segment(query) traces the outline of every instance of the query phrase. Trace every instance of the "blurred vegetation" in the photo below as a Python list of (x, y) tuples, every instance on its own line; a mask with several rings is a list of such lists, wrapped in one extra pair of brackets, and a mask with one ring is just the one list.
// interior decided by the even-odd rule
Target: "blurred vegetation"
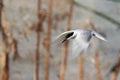
[[(117, 28), (120, 28), (120, 22), (116, 20), (109, 16), (107, 15), (109, 14), (105, 14), (102, 12), (100, 12), (88, 6), (84, 5), (77, 1), (80, 1), (78, 0), (67, 0), (68, 3), (76, 5), (78, 7), (80, 7), (92, 13), (97, 15), (97, 16), (101, 17), (106, 20), (109, 21), (117, 26)], [(115, 1), (120, 1), (120, 0), (111, 0), (113, 1), (117, 2)]]
[(119, 2), (120, 2), (120, 0), (109, 0), (107, 1)]
[[(29, 36), (29, 31), (31, 32), (32, 30), (36, 31), (36, 48), (34, 54), (31, 51), (27, 57), (33, 61), (34, 63), (35, 61), (34, 74), (34, 80), (39, 80), (39, 75), (41, 79), (41, 75), (43, 74), (45, 79), (46, 80), (50, 79), (49, 78), (49, 74), (50, 72), (49, 68), (51, 68), (51, 64), (49, 67), (50, 62), (51, 54), (50, 48), (51, 44), (50, 45), (52, 35), (51, 34), (52, 29), (57, 29), (60, 30), (60, 28), (58, 29), (58, 25), (56, 28), (56, 24), (57, 26), (59, 22), (60, 24), (60, 20), (63, 21), (63, 20), (68, 23), (67, 24), (66, 30), (70, 30), (70, 27), (73, 21), (72, 20), (74, 8), (75, 6), (83, 9), (100, 17), (105, 20), (110, 22), (114, 24), (119, 28), (120, 28), (120, 21), (118, 21), (103, 12), (99, 11), (98, 10), (88, 6), (87, 4), (85, 5), (76, 1), (81, 1), (79, 0), (64, 0), (67, 1), (69, 4), (69, 9), (68, 13), (67, 10), (63, 13), (61, 10), (59, 14), (59, 12), (55, 15), (51, 12), (53, 12), (52, 7), (52, 5), (54, 10), (53, 2), (52, 4), (51, 1), (53, 0), (48, 0), (51, 2), (48, 2), (48, 9), (42, 10), (44, 8), (40, 5), (43, 3), (39, 2), (37, 2), (37, 13), (36, 11), (37, 18), (34, 24), (31, 24), (23, 29), (20, 34), (22, 34), (26, 39), (28, 34)], [(63, 50), (63, 54), (61, 58), (63, 61), (56, 63), (53, 62), (53, 64), (55, 64), (57, 68), (61, 65), (62, 68), (59, 69), (60, 73), (60, 76), (58, 77), (60, 80), (64, 80), (65, 74), (67, 71), (66, 72), (67, 61), (67, 57), (68, 49), (67, 51), (68, 46), (65, 45), (64, 49)], [(101, 61), (99, 60), (99, 56), (96, 52), (96, 57), (89, 60), (95, 64), (96, 74), (94, 75), (97, 75), (98, 79), (98, 80), (102, 80), (101, 71), (101, 64), (100, 66)], [(84, 76), (85, 76), (84, 71), (83, 59), (81, 59), (85, 57), (81, 54), (79, 57), (78, 62), (79, 76), (80, 80), (83, 80)], [(13, 45), (14, 49), (12, 53), (16, 53), (17, 54), (18, 47), (17, 46), (17, 39), (19, 43), (18, 37), (19, 35), (18, 33), (17, 38), (14, 39), (16, 40), (10, 41), (14, 43)], [(39, 49), (43, 49), (40, 46), (43, 46), (44, 46), (45, 51), (42, 53), (46, 53), (44, 57), (45, 60), (43, 64), (41, 63), (43, 58), (41, 56), (39, 60), (39, 56), (42, 52), (42, 50), (39, 51)], [(95, 30), (94, 25), (91, 20), (88, 20), (88, 24), (86, 23), (85, 25), (87, 26), (86, 30), (90, 24), (91, 27), (93, 27), (92, 29), (97, 31), (98, 32), (100, 31), (96, 29)], [(44, 73), (41, 74), (39, 73), (43, 71), (41, 69), (39, 72), (39, 69), (41, 65), (39, 67), (39, 64), (42, 64), (45, 69)], [(3, 63), (1, 59), (1, 53), (0, 56), (0, 72), (2, 72), (3, 67)], [(25, 62), (27, 62), (28, 65), (27, 59), (26, 59), (19, 64), (23, 67), (20, 68), (27, 67), (26, 63), (24, 65), (21, 65), (21, 63)], [(55, 19), (56, 23), (55, 28), (53, 28), (54, 25), (52, 24), (54, 21)], [(10, 69), (13, 68), (14, 70), (15, 65), (10, 65)], [(109, 0), (107, 1), (112, 1), (116, 2), (120, 1), (120, 0)], [(22, 70), (20, 71), (18, 70), (18, 74), (22, 74), (23, 76)], [(15, 75), (13, 72), (12, 75), (12, 76), (16, 77), (16, 73), (17, 71), (15, 71)], [(47, 25), (47, 29), (44, 25), (44, 23), (45, 21)], [(33, 72), (31, 68), (28, 72), (29, 73), (29, 71), (32, 72)], [(27, 74), (29, 76), (27, 76), (29, 79), (30, 75), (30, 74)], [(115, 67), (115, 71), (111, 72), (114, 73), (115, 73), (116, 70)], [(10, 46), (11, 51), (12, 51), (12, 47)], [(52, 15), (52, 13), (54, 15), (54, 19)], [(6, 36), (12, 38), (12, 36)], [(19, 39), (21, 39), (21, 43), (20, 44), (22, 43), (22, 38)], [(1, 50), (1, 45), (0, 47), (0, 52)], [(28, 49), (26, 48), (25, 50), (27, 51)], [(20, 77), (18, 78), (21, 78), (21, 75), (19, 75)], [(88, 79), (86, 80), (89, 80), (89, 78), (87, 75)], [(52, 76), (53, 80), (55, 80), (57, 79), (54, 79)], [(40, 1), (42, 0), (38, 0), (36, 1)], [(61, 28), (63, 27), (65, 26), (61, 26)], [(21, 51), (20, 53), (22, 53), (22, 49)], [(21, 59), (23, 60), (23, 58), (19, 58)], [(12, 79), (10, 78), (10, 80), (14, 80)], [(19, 60), (18, 59), (18, 64), (19, 62)], [(55, 73), (54, 78), (56, 75)], [(7, 28), (4, 29), (7, 30)], [(41, 32), (42, 34), (42, 35), (40, 34)], [(33, 43), (35, 42), (33, 41), (32, 41)], [(23, 44), (22, 47), (24, 47)], [(10, 64), (8, 63), (7, 63), (8, 65)], [(23, 69), (25, 70), (27, 68)], [(73, 71), (71, 70), (70, 70), (71, 72)], [(5, 24), (4, 22), (3, 25)], [(7, 27), (9, 26), (4, 26)], [(41, 44), (42, 43), (43, 41), (43, 44)], [(60, 0), (56, 0), (58, 1)], [(42, 3), (40, 4), (38, 3)], [(62, 31), (64, 31), (63, 29)], [(39, 47), (39, 43), (40, 45)], [(27, 46), (29, 46), (28, 44)], [(57, 53), (59, 53), (58, 51)], [(23, 54), (19, 54), (21, 55)], [(87, 58), (89, 58), (88, 56)], [(52, 72), (54, 72), (53, 70)], [(9, 73), (11, 74), (11, 72)], [(9, 76), (11, 77), (11, 75)], [(92, 78), (95, 78), (96, 76), (95, 77)], [(43, 28), (44, 27), (46, 28)], [(12, 34), (12, 31), (11, 32)], [(33, 37), (32, 38), (33, 40)], [(118, 72), (118, 69), (117, 70)], [(25, 75), (26, 76), (26, 73)]]
[[(0, 60), (0, 74), (2, 70), (2, 65)], [(1, 61), (1, 56), (0, 59)]]

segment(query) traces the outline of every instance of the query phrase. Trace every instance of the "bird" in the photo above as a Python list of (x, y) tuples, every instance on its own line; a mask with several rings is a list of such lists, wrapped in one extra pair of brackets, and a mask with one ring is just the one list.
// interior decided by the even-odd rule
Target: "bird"
[(60, 44), (62, 44), (66, 42), (67, 41), (71, 41), (71, 45), (72, 43), (71, 48), (72, 51), (69, 51), (72, 53), (72, 57), (74, 57), (74, 58), (78, 56), (79, 56), (80, 53), (85, 51), (85, 49), (86, 51), (88, 47), (89, 47), (91, 39), (93, 38), (91, 37), (96, 37), (101, 40), (103, 41), (107, 41), (102, 35), (93, 30), (87, 30), (82, 29), (78, 29), (74, 30), (66, 31), (57, 36), (54, 42), (59, 45)]

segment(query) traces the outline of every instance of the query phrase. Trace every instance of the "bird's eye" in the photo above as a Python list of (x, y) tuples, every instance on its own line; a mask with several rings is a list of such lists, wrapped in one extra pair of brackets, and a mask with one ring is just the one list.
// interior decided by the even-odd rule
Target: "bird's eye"
[(95, 34), (92, 35), (95, 36)]

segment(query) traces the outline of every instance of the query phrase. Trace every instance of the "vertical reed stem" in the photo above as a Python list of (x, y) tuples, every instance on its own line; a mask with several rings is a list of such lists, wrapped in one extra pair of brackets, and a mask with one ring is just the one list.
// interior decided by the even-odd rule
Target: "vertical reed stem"
[(95, 52), (95, 64), (96, 70), (97, 74), (96, 72), (97, 76), (97, 80), (102, 80), (102, 78), (100, 66), (99, 54), (97, 50)]
[(119, 73), (116, 72), (112, 73), (112, 75), (111, 80), (117, 80), (117, 76), (118, 74)]
[(81, 52), (78, 58), (78, 62), (79, 74), (79, 80), (83, 80), (83, 54)]
[(36, 44), (35, 57), (35, 63), (34, 76), (34, 80), (39, 80), (39, 60), (40, 62), (39, 57), (39, 49), (40, 37), (40, 32), (36, 32)]
[(3, 45), (4, 49), (2, 55), (3, 71), (2, 69), (2, 80), (8, 80), (9, 78), (9, 57), (8, 48), (7, 37), (4, 31), (4, 27), (2, 25), (2, 14), (3, 4), (3, 0), (0, 0), (0, 30), (2, 38)]
[(13, 59), (14, 61), (20, 57), (18, 53), (18, 43), (16, 39), (14, 37), (13, 39), (13, 55), (14, 53)]
[[(67, 41), (64, 45), (63, 49), (62, 58), (61, 66), (60, 73), (60, 80), (64, 80), (66, 68), (67, 63), (67, 59), (68, 47), (68, 43)], [(70, 27), (72, 23), (72, 19), (74, 6), (75, 5), (71, 4), (70, 7), (68, 20), (67, 25), (66, 31), (70, 30)]]
[(72, 20), (74, 7), (74, 6), (73, 2), (70, 6), (69, 15), (67, 25), (66, 31), (70, 30), (70, 28), (72, 24)]
[(49, 66), (50, 52), (50, 38), (51, 34), (52, 20), (52, 12), (53, 0), (48, 0), (48, 7), (47, 20), (47, 26), (46, 39), (46, 48), (45, 52), (46, 50), (45, 55), (45, 72), (44, 70), (45, 74), (45, 80), (48, 80), (49, 78)]
[(41, 5), (41, 0), (37, 0), (37, 16), (36, 29), (36, 43), (35, 56), (35, 60), (34, 73), (34, 80), (39, 80), (39, 63), (40, 59), (39, 58), (40, 53), (39, 52), (39, 48), (40, 44), (39, 46), (40, 42), (40, 30), (42, 26), (41, 17), (40, 13)]
[(68, 53), (67, 49), (68, 51), (67, 46), (68, 43), (65, 43), (64, 46), (62, 56), (61, 66), (60, 71), (60, 80), (64, 80), (66, 68), (67, 62), (67, 53)]
[(112, 72), (111, 80), (117, 80), (117, 77), (119, 73), (120, 65), (120, 56), (119, 56), (117, 64), (113, 67)]
[(2, 76), (2, 80), (9, 80), (9, 56), (7, 52), (4, 52), (2, 57), (3, 67)]

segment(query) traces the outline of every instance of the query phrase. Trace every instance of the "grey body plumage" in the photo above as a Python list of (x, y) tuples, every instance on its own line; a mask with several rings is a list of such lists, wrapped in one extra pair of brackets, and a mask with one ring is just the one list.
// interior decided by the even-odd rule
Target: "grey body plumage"
[(93, 30), (86, 30), (79, 29), (75, 30), (67, 31), (61, 34), (56, 38), (55, 42), (59, 44), (61, 44), (65, 42), (66, 41), (71, 40), (72, 42), (72, 51), (73, 57), (75, 55), (76, 58), (78, 56), (80, 52), (85, 51), (88, 47), (90, 43), (90, 41), (92, 38), (94, 36), (104, 41), (106, 41), (106, 39), (101, 35), (95, 31)]
[(91, 32), (93, 32), (91, 30), (87, 30), (83, 32), (84, 38), (83, 39), (87, 42), (89, 42), (91, 40), (92, 36)]

